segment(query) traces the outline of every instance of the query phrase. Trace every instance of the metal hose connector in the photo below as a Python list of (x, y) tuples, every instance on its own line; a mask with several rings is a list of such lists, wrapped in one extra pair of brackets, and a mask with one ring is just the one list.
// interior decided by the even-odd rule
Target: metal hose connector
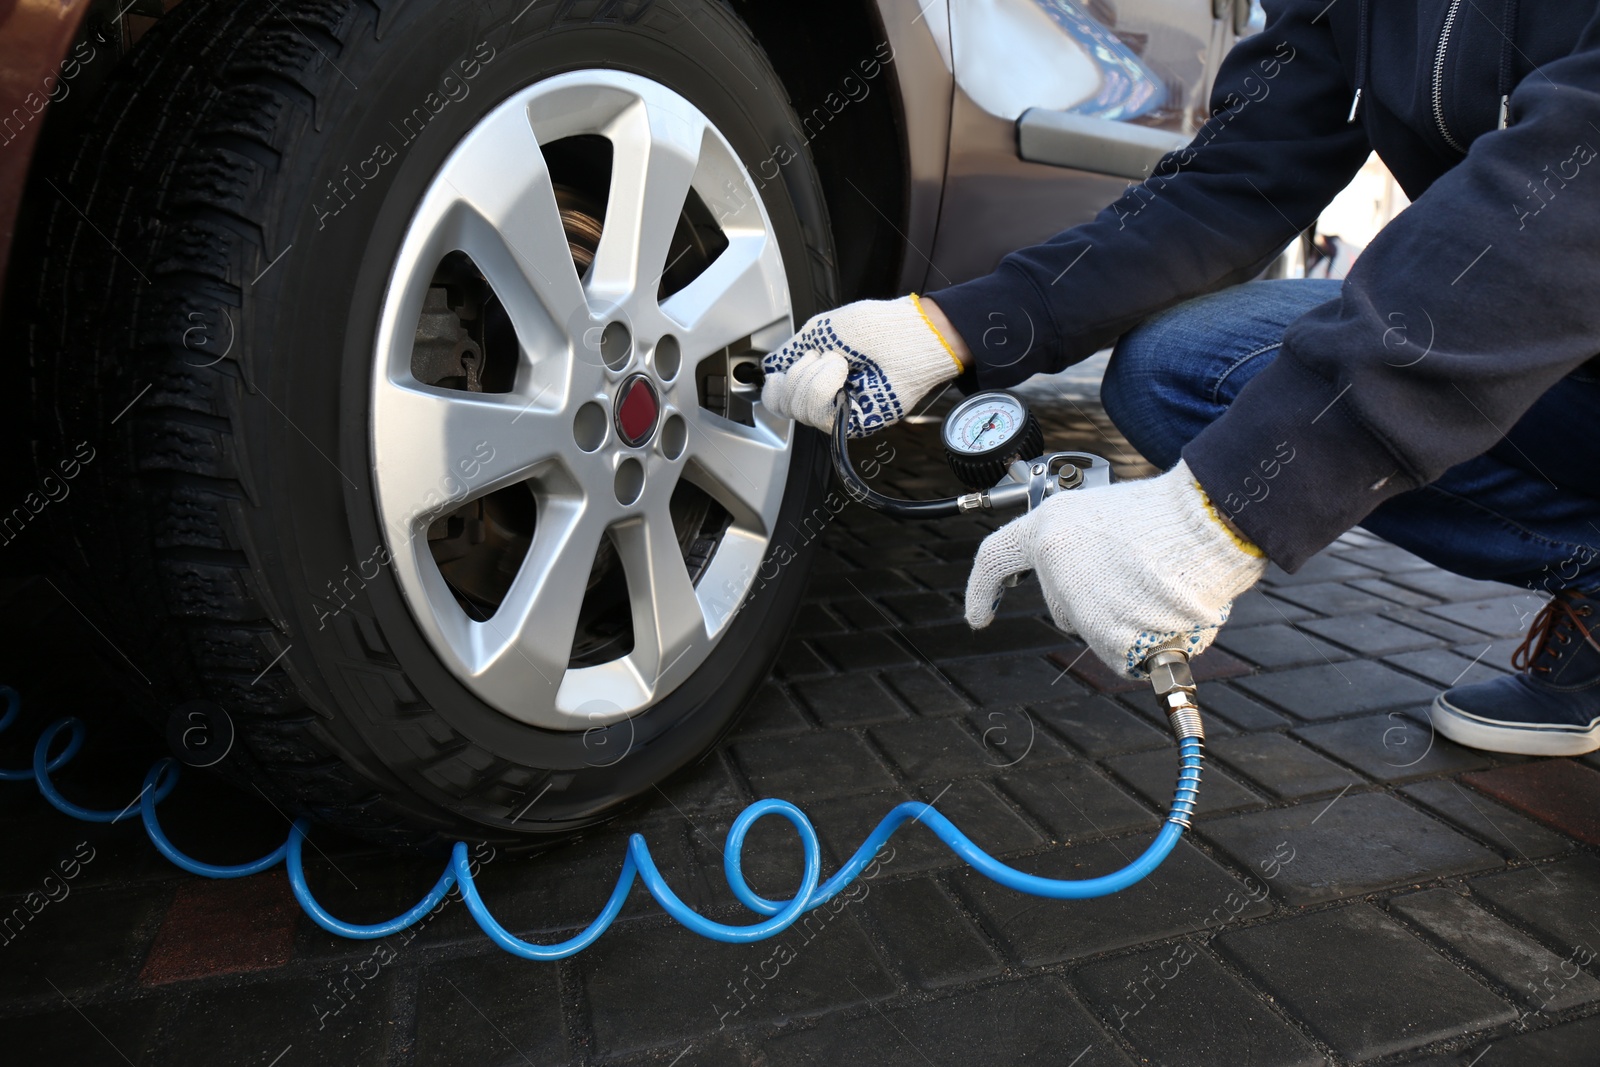
[(1173, 802), (1167, 818), (1168, 822), (1188, 829), (1196, 807), (1203, 760), (1204, 728), (1195, 696), (1196, 689), (1186, 652), (1179, 648), (1160, 649), (1145, 660), (1144, 667), (1149, 674), (1152, 686), (1165, 711), (1180, 748), (1180, 770)]

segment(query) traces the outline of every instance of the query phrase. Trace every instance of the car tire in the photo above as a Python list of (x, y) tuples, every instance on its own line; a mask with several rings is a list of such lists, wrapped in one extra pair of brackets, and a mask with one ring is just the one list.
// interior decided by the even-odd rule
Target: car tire
[[(666, 99), (670, 119), (687, 100), (709, 124), (705, 152), (730, 150), (739, 167), (718, 163), (729, 197), (751, 191), (787, 289), (766, 294), (789, 315), (707, 357), (722, 382), (692, 352), (676, 385), (657, 380), (664, 345), (644, 322), (617, 371), (604, 347), (629, 304), (571, 323), (572, 367), (598, 352), (605, 445), (670, 484), (665, 428), (678, 410), (693, 442), (704, 413), (763, 427), (750, 359), (836, 296), (831, 241), (817, 175), (806, 154), (783, 149), (797, 125), (780, 82), (743, 24), (717, 0), (610, 5), (348, 0), (188, 0), (151, 29), (115, 76), (74, 156), (52, 183), (32, 333), (38, 467), (78, 455), (70, 501), (56, 509), (58, 566), (166, 707), (232, 726), (233, 745), (215, 769), (259, 788), (283, 808), (391, 845), (436, 848), (457, 839), (536, 847), (608, 818), (713, 747), (769, 671), (800, 601), (810, 540), (780, 534), (818, 507), (828, 470), (821, 435), (787, 427), (788, 473), (755, 523), (767, 532), (761, 551), (721, 577), (724, 599), (705, 619), (723, 628), (695, 648), (695, 669), (669, 686), (663, 635), (645, 705), (561, 708), (560, 699), (525, 710), (509, 682), (490, 694), (429, 627), (416, 574), (439, 587), (439, 539), (472, 553), (494, 521), (459, 517), (481, 487), (446, 485), (399, 525), (385, 525), (381, 481), (427, 445), (383, 422), (377, 338), (386, 323), (408, 325), (399, 261), (442, 174), (523, 180), (517, 167), (464, 168), (457, 152), (510, 100), (574, 75)], [(417, 380), (428, 390), (473, 392), (473, 404), (506, 401), (540, 362), (492, 271), (456, 254), (427, 284), (424, 318), (446, 316), (428, 351), (462, 374)], [(646, 646), (629, 556), (613, 526), (595, 562), (581, 608), (622, 568), (632, 636), (605, 644), (623, 609), (603, 598), (580, 634), (600, 633), (597, 657)], [(712, 516), (723, 498), (675, 488), (667, 511), (689, 572), (707, 576), (744, 520), (730, 496), (725, 520), (681, 518), (678, 495)], [(718, 260), (716, 194), (695, 185), (672, 234), (701, 273)], [(656, 438), (628, 454), (615, 375), (655, 373)], [(448, 590), (472, 619), (494, 618), (495, 578), (486, 564)], [(598, 201), (622, 204), (613, 190), (563, 222), (577, 272)], [(565, 433), (572, 408), (533, 398), (530, 434)], [(562, 174), (595, 177), (594, 133), (585, 133)], [(670, 264), (658, 282), (635, 285), (637, 300), (668, 301)], [(542, 121), (583, 125), (570, 93)], [(515, 571), (515, 537), (505, 536), (495, 566)], [(540, 496), (531, 538), (556, 509)], [(397, 559), (408, 545), (415, 556), (410, 588)], [(485, 392), (497, 357), (503, 394)], [(457, 463), (465, 484), (481, 454)], [(504, 363), (508, 330), (519, 359)]]

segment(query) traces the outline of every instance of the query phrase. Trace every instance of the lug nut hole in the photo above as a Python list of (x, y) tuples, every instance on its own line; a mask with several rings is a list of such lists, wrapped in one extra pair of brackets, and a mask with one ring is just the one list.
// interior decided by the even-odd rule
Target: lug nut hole
[(681, 346), (675, 337), (668, 335), (661, 338), (656, 346), (653, 359), (656, 372), (661, 381), (668, 382), (674, 379), (680, 368), (682, 359)]
[(620, 370), (627, 366), (632, 356), (633, 340), (631, 333), (627, 327), (619, 321), (613, 321), (606, 326), (602, 332), (600, 344), (602, 358), (607, 367), (615, 371)]
[(604, 410), (600, 404), (591, 401), (582, 405), (575, 415), (573, 429), (575, 441), (580, 449), (585, 452), (594, 452), (604, 443), (607, 433), (608, 421)]
[(639, 497), (644, 485), (644, 466), (637, 460), (630, 457), (623, 460), (617, 469), (614, 482), (615, 493), (618, 502), (625, 505), (634, 503)]
[(670, 460), (675, 460), (683, 453), (687, 439), (687, 429), (685, 420), (675, 412), (666, 419), (661, 431), (661, 446), (663, 454)]

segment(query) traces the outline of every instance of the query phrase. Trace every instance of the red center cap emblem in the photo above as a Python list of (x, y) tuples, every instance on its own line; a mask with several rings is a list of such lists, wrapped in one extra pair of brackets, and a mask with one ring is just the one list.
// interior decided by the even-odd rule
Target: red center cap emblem
[(637, 374), (625, 381), (618, 393), (615, 421), (619, 435), (626, 444), (632, 447), (639, 447), (649, 440), (655, 429), (660, 409), (655, 389), (645, 375)]

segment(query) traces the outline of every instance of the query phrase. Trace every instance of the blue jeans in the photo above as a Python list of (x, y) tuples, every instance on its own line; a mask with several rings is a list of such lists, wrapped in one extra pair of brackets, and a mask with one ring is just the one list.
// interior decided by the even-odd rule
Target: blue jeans
[[(1600, 452), (1593, 444), (1600, 413), (1600, 378), (1578, 371), (1551, 388), (1491, 450), (1454, 467), (1427, 486), (1388, 499), (1362, 522), (1362, 527), (1456, 574), (1543, 589), (1600, 589)], [(1118, 342), (1102, 385), (1102, 401), (1114, 423), (1145, 457), (1165, 470), (1178, 461), (1181, 448), (1227, 409), (1244, 385), (1276, 357), (1287, 326), (1307, 311), (1339, 296), (1338, 280), (1298, 279), (1253, 282), (1184, 303), (1142, 323)]]

